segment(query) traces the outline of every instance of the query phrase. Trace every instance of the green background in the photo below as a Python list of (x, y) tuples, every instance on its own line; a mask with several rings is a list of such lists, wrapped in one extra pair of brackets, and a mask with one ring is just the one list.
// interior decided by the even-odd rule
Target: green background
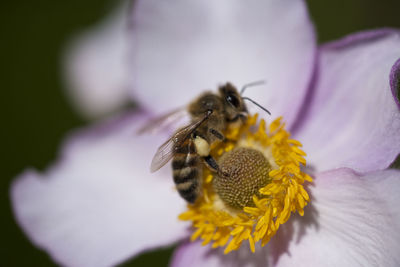
[[(58, 147), (66, 133), (72, 129), (88, 123), (73, 110), (64, 93), (60, 72), (60, 55), (65, 43), (72, 34), (93, 24), (110, 11), (115, 3), (109, 0), (60, 0), (44, 0), (34, 1), (30, 0), (10, 1), (1, 1), (0, 18), (1, 39), (0, 46), (1, 78), (0, 82), (2, 94), (1, 103), (2, 112), (1, 144), (1, 228), (4, 232), (1, 238), (1, 248), (0, 266), (53, 266), (51, 259), (43, 252), (36, 249), (26, 238), (14, 221), (10, 207), (8, 188), (13, 178), (28, 166), (34, 166), (41, 170), (55, 159)], [(308, 0), (310, 12), (316, 25), (320, 42), (336, 39), (346, 34), (359, 30), (382, 27), (400, 27), (399, 11), (400, 7), (400, 0), (338, 0), (334, 1)], [(126, 266), (167, 266), (172, 248), (164, 250), (142, 255), (123, 265)]]

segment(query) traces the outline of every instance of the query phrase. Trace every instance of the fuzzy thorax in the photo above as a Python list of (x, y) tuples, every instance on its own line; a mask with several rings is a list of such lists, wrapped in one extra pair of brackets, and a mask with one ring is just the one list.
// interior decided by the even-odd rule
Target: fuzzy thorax
[(286, 222), (290, 217), (291, 213), (298, 212), (302, 217), (304, 209), (310, 199), (302, 184), (306, 181), (312, 182), (311, 177), (302, 171), (301, 165), (305, 166), (304, 152), (300, 149), (301, 145), (299, 141), (290, 139), (290, 134), (285, 129), (280, 117), (272, 122), (267, 129), (264, 119), (257, 123), (257, 115), (248, 118), (246, 123), (239, 127), (230, 127), (224, 134), (229, 142), (220, 142), (211, 146), (210, 153), (217, 161), (224, 175), (219, 176), (209, 171), (205, 166), (203, 171), (202, 196), (192, 205), (188, 204), (188, 210), (180, 215), (179, 219), (191, 221), (195, 231), (190, 240), (203, 239), (204, 246), (212, 241), (213, 248), (226, 246), (225, 253), (238, 249), (244, 240), (248, 240), (251, 251), (255, 252), (255, 242), (261, 241), (263, 247), (278, 230), (280, 225)]

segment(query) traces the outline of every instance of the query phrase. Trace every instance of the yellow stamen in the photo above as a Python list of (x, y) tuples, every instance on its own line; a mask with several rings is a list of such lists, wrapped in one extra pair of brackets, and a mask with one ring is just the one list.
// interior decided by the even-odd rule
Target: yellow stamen
[[(224, 133), (229, 141), (212, 145), (210, 154), (217, 160), (224, 159), (227, 153), (234, 153), (240, 148), (260, 151), (268, 162), (264, 165), (269, 167), (263, 183), (259, 182), (260, 172), (256, 172), (257, 182), (249, 185), (258, 187), (254, 195), (242, 203), (251, 203), (247, 206), (233, 205), (218, 195), (215, 184), (221, 184), (222, 179), (204, 168), (203, 194), (193, 205), (189, 204), (186, 211), (179, 216), (180, 220), (192, 221), (192, 225), (196, 229), (191, 238), (192, 242), (201, 237), (203, 246), (213, 241), (212, 248), (226, 246), (224, 254), (239, 249), (243, 241), (248, 240), (251, 252), (255, 253), (255, 243), (260, 241), (263, 247), (278, 230), (280, 225), (288, 221), (292, 213), (298, 212), (302, 217), (304, 213), (304, 208), (310, 200), (309, 196), (303, 186), (304, 181), (312, 182), (312, 178), (302, 171), (301, 166), (306, 164), (304, 157), (306, 153), (299, 148), (303, 145), (298, 141), (290, 138), (290, 133), (285, 130), (281, 117), (275, 120), (268, 127), (263, 119), (257, 125), (257, 114), (248, 118), (246, 123), (240, 127), (229, 129)], [(255, 153), (247, 153), (246, 157)], [(235, 154), (235, 158), (239, 156), (242, 154)], [(253, 191), (245, 190), (240, 193)], [(258, 167), (260, 160), (256, 162)], [(219, 179), (217, 183), (212, 181)], [(244, 177), (242, 172), (240, 177)]]

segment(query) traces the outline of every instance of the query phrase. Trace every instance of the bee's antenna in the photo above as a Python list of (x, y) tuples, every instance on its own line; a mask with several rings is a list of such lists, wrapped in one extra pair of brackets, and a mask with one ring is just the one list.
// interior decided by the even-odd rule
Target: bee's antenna
[(244, 92), (246, 88), (247, 89), (249, 87), (260, 85), (267, 83), (263, 80), (259, 80), (261, 81), (257, 81), (246, 84), (243, 86), (240, 92), (240, 94), (241, 96)]
[(247, 97), (242, 97), (243, 100), (247, 100), (258, 106), (260, 108), (266, 112), (270, 115), (272, 114), (265, 108), (253, 100)]

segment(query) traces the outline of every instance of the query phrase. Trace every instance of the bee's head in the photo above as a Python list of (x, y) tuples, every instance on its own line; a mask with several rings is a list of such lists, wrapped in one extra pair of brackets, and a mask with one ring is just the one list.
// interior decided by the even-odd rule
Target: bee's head
[(244, 97), (242, 96), (246, 88), (266, 83), (263, 81), (256, 81), (243, 86), (240, 93), (238, 93), (237, 89), (231, 84), (229, 82), (225, 85), (219, 88), (221, 96), (224, 98), (224, 102), (227, 119), (229, 121), (237, 121), (239, 118), (243, 120), (247, 119), (248, 111), (246, 106), (244, 103), (244, 99), (251, 102), (270, 115), (272, 114), (264, 107), (255, 101), (248, 97)]
[(222, 98), (223, 99), (225, 115), (228, 121), (230, 122), (234, 122), (238, 120), (239, 119), (245, 120), (247, 117), (248, 113), (247, 108), (243, 100), (243, 99), (237, 90), (232, 84), (228, 82), (224, 85), (219, 87), (219, 91)]

